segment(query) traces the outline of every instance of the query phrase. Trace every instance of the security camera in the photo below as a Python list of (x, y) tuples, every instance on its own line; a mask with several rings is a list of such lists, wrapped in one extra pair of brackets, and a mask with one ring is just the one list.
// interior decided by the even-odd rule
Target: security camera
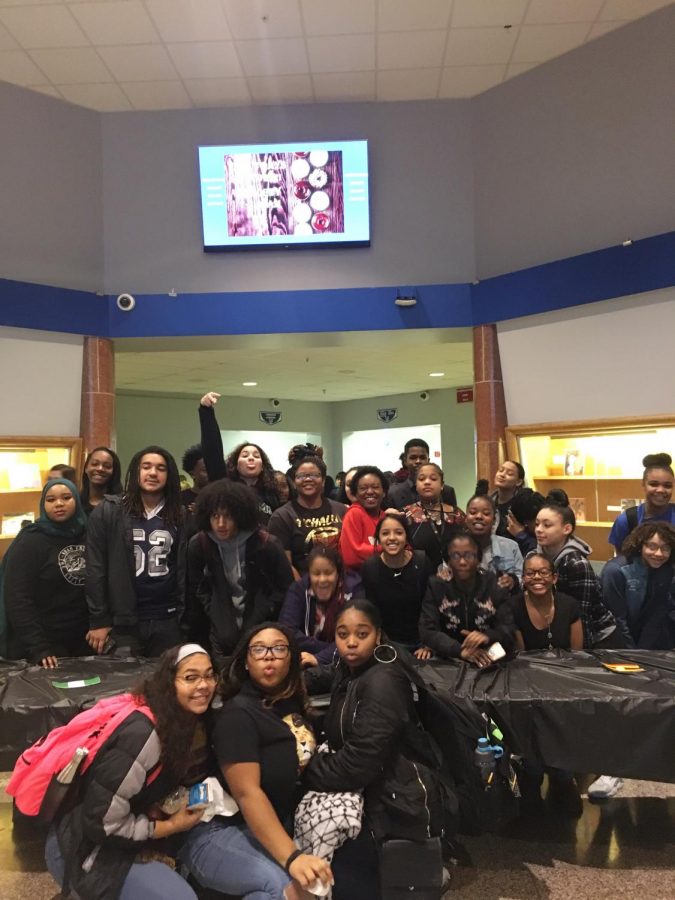
[(280, 401), (277, 399), (275, 399), (274, 398), (269, 401), (272, 407), (277, 408), (280, 406)]
[(124, 312), (129, 312), (134, 309), (136, 302), (134, 296), (128, 293), (122, 293), (117, 297), (116, 304), (119, 309)]
[(430, 392), (426, 391), (422, 391), (419, 395), (420, 400), (424, 402), (428, 401), (430, 397)]

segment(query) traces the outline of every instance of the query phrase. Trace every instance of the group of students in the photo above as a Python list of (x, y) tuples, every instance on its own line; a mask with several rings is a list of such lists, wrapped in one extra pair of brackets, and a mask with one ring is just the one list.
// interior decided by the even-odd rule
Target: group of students
[[(193, 478), (193, 487), (182, 491), (175, 459), (160, 446), (145, 447), (132, 458), (122, 487), (119, 459), (111, 448), (96, 448), (85, 460), (81, 494), (62, 471), (53, 472), (42, 493), (39, 519), (20, 533), (7, 552), (0, 573), (7, 626), (5, 655), (55, 668), (59, 657), (115, 652), (162, 658), (157, 675), (138, 690), (154, 714), (120, 729), (111, 763), (93, 763), (81, 804), (59, 821), (46, 846), (50, 872), (68, 878), (79, 896), (132, 897), (156, 884), (159, 896), (194, 896), (186, 881), (171, 889), (133, 861), (140, 843), (172, 835), (173, 850), (201, 885), (251, 898), (300, 897), (313, 880), (336, 881), (334, 897), (377, 897), (377, 843), (392, 832), (383, 797), (386, 774), (405, 764), (424, 766), (424, 747), (406, 746), (407, 724), (417, 724), (409, 659), (458, 658), (481, 668), (492, 665), (491, 647), (500, 643), (505, 651), (636, 647), (646, 649), (675, 649), (675, 512), (671, 458), (659, 453), (644, 459), (645, 503), (620, 515), (609, 538), (619, 553), (597, 577), (588, 558), (592, 549), (575, 534), (575, 517), (562, 490), (545, 497), (526, 487), (522, 465), (506, 460), (495, 475), (493, 492), (481, 481), (463, 512), (423, 439), (407, 442), (394, 481), (373, 464), (345, 472), (338, 500), (326, 495), (326, 467), (319, 447), (292, 447), (288, 473), (274, 471), (262, 447), (242, 443), (225, 458), (215, 411), (218, 395), (209, 392), (200, 402), (201, 444), (187, 450), (182, 466)], [(333, 866), (294, 843), (286, 832), (301, 791), (353, 793), (365, 803), (367, 827), (350, 836), (335, 854)], [(220, 772), (240, 811), (234, 819), (199, 823), (199, 815), (185, 810), (157, 820), (156, 803), (167, 784), (147, 778), (158, 764), (169, 781), (199, 780), (194, 763), (206, 760), (214, 752)], [(325, 728), (329, 753), (319, 753), (307, 714), (305, 681), (319, 683), (327, 674), (334, 680)], [(571, 773), (550, 772), (551, 785), (571, 810), (579, 805)], [(93, 866), (85, 866), (97, 846), (128, 860), (102, 894), (107, 853), (98, 851)], [(542, 774), (533, 760), (523, 776), (523, 797), (536, 806)], [(207, 714), (221, 673), (222, 711)]]

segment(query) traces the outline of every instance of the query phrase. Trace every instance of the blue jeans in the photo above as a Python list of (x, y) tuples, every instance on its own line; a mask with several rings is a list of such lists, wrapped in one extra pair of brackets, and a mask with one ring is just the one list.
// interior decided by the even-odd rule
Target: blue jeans
[(187, 835), (180, 851), (181, 861), (203, 887), (229, 894), (240, 895), (246, 900), (283, 900), (285, 890), (291, 882), (289, 875), (269, 855), (253, 836), (247, 827), (240, 825), (227, 825), (225, 821), (217, 817), (210, 822), (197, 824)]
[[(168, 866), (160, 862), (133, 863), (119, 893), (119, 900), (137, 900), (141, 897), (146, 900), (197, 900), (197, 895), (184, 879)], [(63, 885), (65, 865), (57, 840), (55, 829), (51, 828), (46, 839), (45, 850), (45, 859), (48, 870), (60, 887)]]

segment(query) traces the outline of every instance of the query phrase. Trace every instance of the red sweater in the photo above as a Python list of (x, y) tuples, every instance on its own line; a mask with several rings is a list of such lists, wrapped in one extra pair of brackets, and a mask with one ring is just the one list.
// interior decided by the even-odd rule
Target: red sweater
[(369, 513), (358, 503), (354, 503), (348, 509), (343, 519), (339, 542), (339, 547), (344, 563), (347, 568), (359, 569), (363, 562), (376, 552), (375, 531), (378, 524), (385, 514), (381, 509), (374, 516)]

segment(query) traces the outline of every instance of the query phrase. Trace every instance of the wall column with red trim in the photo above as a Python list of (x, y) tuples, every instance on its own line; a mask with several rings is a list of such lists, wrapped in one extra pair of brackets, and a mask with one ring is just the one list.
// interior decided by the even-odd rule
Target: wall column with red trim
[(497, 469), (505, 457), (505, 428), (507, 424), (505, 399), (498, 343), (497, 328), (495, 324), (478, 325), (473, 327), (473, 351), (475, 395), (474, 399), (476, 434), (476, 461), (478, 478), (487, 478), (491, 483)]

